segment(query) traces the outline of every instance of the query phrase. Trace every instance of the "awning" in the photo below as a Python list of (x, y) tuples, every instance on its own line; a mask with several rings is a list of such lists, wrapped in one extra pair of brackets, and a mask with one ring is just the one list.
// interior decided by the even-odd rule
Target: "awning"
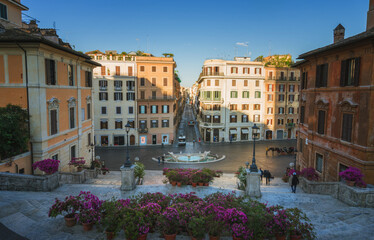
[(230, 129), (229, 133), (230, 131), (230, 134), (237, 134), (237, 130), (235, 129)]
[(248, 134), (249, 134), (249, 130), (245, 128), (240, 130), (243, 132), (241, 133)]

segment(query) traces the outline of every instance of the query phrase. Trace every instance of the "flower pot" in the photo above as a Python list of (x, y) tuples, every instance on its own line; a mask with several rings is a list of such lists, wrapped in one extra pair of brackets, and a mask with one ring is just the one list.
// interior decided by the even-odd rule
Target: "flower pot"
[(81, 172), (83, 169), (83, 167), (77, 167), (77, 172)]
[(282, 233), (278, 233), (275, 235), (276, 239), (277, 240), (286, 240), (286, 235)]
[(106, 172), (103, 172), (103, 175), (106, 175)]
[(210, 236), (209, 234), (209, 240), (219, 240), (220, 238), (220, 236)]
[(164, 235), (165, 240), (175, 240), (176, 238), (176, 234), (169, 235), (165, 234)]
[(200, 186), (204, 186), (204, 183), (200, 182), (197, 184)]
[(88, 231), (92, 230), (93, 226), (93, 223), (82, 223), (84, 231)]
[(346, 180), (346, 182), (348, 186), (352, 186), (353, 187), (355, 185), (355, 181), (352, 181)]
[(111, 240), (114, 239), (115, 235), (115, 233), (114, 232), (110, 232), (106, 231), (106, 234), (107, 240)]
[(192, 183), (192, 187), (196, 187), (197, 185), (197, 183)]
[(180, 187), (181, 187), (182, 183), (181, 182), (177, 182), (177, 186)]
[(176, 186), (177, 182), (171, 182), (172, 187), (173, 186)]
[(296, 240), (301, 239), (302, 236), (300, 235), (290, 235), (290, 240)]
[(65, 222), (67, 227), (72, 227), (76, 225), (76, 219), (73, 214), (73, 217), (71, 217), (66, 215), (65, 218), (64, 216)]
[(147, 238), (147, 234), (141, 234), (143, 235), (139, 235), (137, 239), (138, 240), (146, 240)]
[(204, 186), (209, 186), (209, 183), (204, 183)]

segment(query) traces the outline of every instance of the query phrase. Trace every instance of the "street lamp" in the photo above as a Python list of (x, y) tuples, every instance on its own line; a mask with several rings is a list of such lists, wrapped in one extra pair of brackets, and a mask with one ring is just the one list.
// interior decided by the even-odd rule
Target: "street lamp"
[(254, 126), (252, 128), (253, 147), (253, 156), (252, 163), (250, 167), (250, 172), (258, 172), (258, 169), (255, 162), (255, 140), (259, 138), (259, 127), (255, 126), (257, 125), (255, 123)]
[(93, 160), (94, 162), (94, 145), (92, 142), (91, 145), (90, 144), (92, 154), (91, 163), (90, 169), (94, 169), (95, 168), (94, 165)]
[(131, 126), (129, 123), (129, 121), (125, 126), (126, 131), (127, 135), (127, 141), (126, 156), (126, 161), (125, 159), (124, 167), (128, 167), (127, 168), (131, 167), (131, 164), (129, 154), (129, 148), (128, 150), (129, 144), (128, 133), (129, 133)]

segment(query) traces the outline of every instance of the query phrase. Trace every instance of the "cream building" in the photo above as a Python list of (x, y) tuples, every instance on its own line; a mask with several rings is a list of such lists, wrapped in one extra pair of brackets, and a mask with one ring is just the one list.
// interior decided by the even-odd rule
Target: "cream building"
[(133, 56), (119, 54), (115, 51), (107, 51), (103, 53), (97, 50), (86, 53), (94, 60), (101, 64), (102, 66), (94, 69), (93, 86), (93, 96), (95, 120), (95, 142), (97, 146), (122, 146), (127, 144), (127, 139), (125, 126), (128, 122), (132, 127), (129, 132), (129, 145), (138, 145), (138, 133), (135, 128), (136, 122), (137, 111), (135, 94), (136, 92), (136, 71), (135, 57)]
[(265, 101), (263, 94), (265, 73), (263, 63), (250, 61), (250, 58), (242, 57), (236, 57), (234, 61), (214, 59), (204, 61), (203, 70), (198, 80), (199, 92), (199, 99), (197, 102), (197, 109), (199, 125), (199, 129), (204, 141), (209, 142), (249, 141), (252, 140), (251, 128), (255, 123), (260, 129), (260, 139), (264, 139), (264, 105)]

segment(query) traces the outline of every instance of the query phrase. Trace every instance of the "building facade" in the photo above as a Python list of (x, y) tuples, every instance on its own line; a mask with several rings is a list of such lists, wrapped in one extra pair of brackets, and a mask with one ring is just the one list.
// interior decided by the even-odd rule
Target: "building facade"
[(260, 129), (260, 139), (264, 139), (264, 126), (263, 122), (264, 116), (264, 85), (265, 74), (264, 67), (262, 62), (251, 62), (250, 58), (240, 57), (236, 57), (234, 61), (230, 61), (215, 59), (204, 61), (203, 70), (197, 82), (199, 87), (198, 99), (195, 103), (197, 107), (197, 118), (199, 122), (199, 129), (204, 141), (209, 142), (252, 141), (251, 128), (255, 123)]
[[(93, 154), (92, 142), (94, 133), (92, 118), (92, 69), (100, 64), (91, 61), (89, 56), (76, 51), (70, 48), (68, 43), (64, 43), (58, 36), (55, 29), (39, 29), (33, 21), (27, 28), (2, 28), (0, 35), (0, 106), (4, 107), (8, 104), (18, 105), (28, 110), (30, 125), (30, 158), (20, 158), (26, 162), (14, 164), (8, 167), (0, 166), (1, 171), (5, 171), (32, 174), (31, 163), (41, 160), (51, 158), (60, 160), (60, 171), (69, 171), (69, 161), (74, 157), (84, 157), (90, 164)], [(21, 17), (21, 7), (17, 13), (8, 11), (9, 19), (17, 19)], [(15, 2), (20, 5), (19, 1), (0, 1), (10, 7)], [(19, 14), (15, 17), (9, 14)]]
[(265, 114), (264, 118), (265, 128), (265, 139), (270, 140), (296, 139), (297, 131), (299, 108), (298, 108), (300, 84), (300, 71), (296, 68), (285, 67), (265, 66)]
[(371, 0), (368, 15), (367, 31), (344, 40), (344, 29), (340, 24), (334, 31), (334, 43), (330, 45), (302, 54), (299, 58), (304, 59), (295, 65), (300, 69), (302, 77), (301, 84), (300, 113), (300, 133), (298, 137), (298, 149), (297, 162), (300, 168), (309, 167), (314, 167), (323, 181), (338, 181), (340, 172), (351, 166), (359, 168), (364, 175), (364, 181), (374, 185), (374, 74), (374, 50), (373, 46), (374, 34), (374, 1)]
[(180, 101), (179, 86), (179, 82), (175, 78), (174, 70), (176, 66), (174, 59), (170, 57), (136, 56), (137, 80), (137, 93), (136, 97), (137, 101), (137, 127), (139, 139), (139, 145), (152, 145), (171, 144), (175, 139), (175, 127), (177, 123), (178, 103)]
[(137, 113), (136, 98), (136, 76), (137, 72), (135, 61), (135, 56), (132, 56), (119, 54), (115, 51), (107, 51), (103, 53), (97, 50), (85, 53), (102, 66), (94, 69), (93, 86), (93, 94), (95, 121), (95, 141), (97, 146), (122, 146), (127, 144), (127, 135), (125, 126), (128, 122), (131, 126), (128, 136), (129, 145), (138, 145), (138, 133), (135, 127)]

